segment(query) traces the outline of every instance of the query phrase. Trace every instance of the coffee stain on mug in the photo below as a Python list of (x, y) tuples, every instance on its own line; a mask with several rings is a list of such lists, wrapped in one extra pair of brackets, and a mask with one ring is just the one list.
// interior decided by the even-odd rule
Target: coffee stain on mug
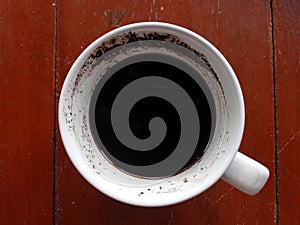
[[(74, 85), (69, 88), (68, 92), (71, 93), (71, 102), (64, 111), (65, 117), (69, 121), (70, 125), (72, 121), (77, 116), (72, 112), (73, 104), (76, 103), (75, 98), (76, 95), (82, 95), (82, 81), (89, 77), (94, 64), (102, 58), (102, 60), (106, 59), (101, 57), (103, 57), (107, 52), (119, 46), (125, 45), (134, 42), (141, 42), (150, 40), (157, 41), (168, 42), (174, 44), (179, 45), (187, 49), (200, 58), (202, 62), (206, 65), (207, 69), (212, 75), (216, 82), (220, 84), (220, 91), (224, 97), (224, 93), (221, 85), (218, 76), (209, 62), (206, 56), (202, 53), (193, 48), (180, 38), (172, 34), (156, 32), (137, 33), (133, 31), (122, 33), (112, 37), (103, 42), (94, 49), (90, 54), (81, 67), (74, 81)], [(85, 150), (87, 159), (90, 163), (94, 163), (93, 165), (97, 165), (99, 164), (93, 162), (94, 157), (90, 148), (93, 143), (92, 139), (88, 134), (87, 136), (88, 131), (87, 120), (86, 114), (84, 114), (82, 119), (83, 123), (81, 127), (81, 131), (79, 135), (82, 137), (85, 142), (85, 146), (82, 146), (82, 150)], [(172, 187), (171, 190), (163, 191), (160, 190), (159, 193), (166, 193), (175, 191)], [(99, 166), (95, 166), (94, 171), (101, 171), (105, 168), (96, 168)], [(189, 183), (187, 179), (183, 181), (183, 186), (185, 183)], [(69, 128), (74, 130), (75, 128), (71, 126)]]

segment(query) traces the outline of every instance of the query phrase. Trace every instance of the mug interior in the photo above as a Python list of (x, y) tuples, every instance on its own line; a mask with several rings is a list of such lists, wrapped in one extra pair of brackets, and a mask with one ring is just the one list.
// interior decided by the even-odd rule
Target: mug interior
[[(125, 26), (112, 31), (104, 35), (92, 43), (76, 60), (69, 72), (63, 86), (59, 103), (59, 126), (63, 142), (70, 158), (77, 169), (92, 185), (102, 192), (115, 199), (130, 204), (142, 206), (162, 206), (177, 203), (195, 196), (210, 187), (220, 178), (232, 161), (238, 149), (242, 136), (244, 124), (244, 107), (242, 93), (236, 77), (232, 69), (226, 60), (217, 49), (200, 36), (184, 28), (169, 24), (154, 22), (145, 22)], [(114, 66), (118, 65), (124, 67), (128, 61), (129, 56), (133, 60), (140, 61), (157, 59), (180, 67), (186, 70), (195, 69), (196, 79), (200, 79), (199, 83), (206, 94), (211, 108), (213, 124), (209, 144), (202, 158), (195, 163), (189, 168), (172, 176), (156, 179), (151, 179), (133, 175), (117, 168), (99, 151), (95, 131), (93, 112), (95, 105), (95, 100), (99, 90), (97, 85), (102, 78), (101, 74), (107, 73)], [(158, 45), (154, 40), (159, 41), (160, 35), (172, 37), (163, 41), (164, 45)], [(146, 39), (137, 41), (133, 40), (129, 43), (129, 39), (138, 35)], [(155, 34), (149, 42), (149, 34)]]

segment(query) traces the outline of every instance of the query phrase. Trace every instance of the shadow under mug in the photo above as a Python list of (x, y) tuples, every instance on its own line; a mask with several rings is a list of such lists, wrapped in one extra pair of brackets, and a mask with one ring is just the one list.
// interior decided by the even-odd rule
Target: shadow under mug
[(59, 128), (65, 148), (72, 162), (85, 179), (104, 194), (125, 203), (141, 206), (163, 206), (178, 203), (198, 195), (210, 187), (221, 178), (243, 192), (254, 195), (264, 186), (269, 176), (268, 168), (239, 152), (238, 149), (242, 138), (245, 118), (242, 92), (235, 74), (228, 62), (214, 46), (196, 33), (175, 25), (157, 22), (142, 22), (124, 26), (109, 32), (96, 40), (83, 51), (73, 64), (64, 82), (59, 102)]

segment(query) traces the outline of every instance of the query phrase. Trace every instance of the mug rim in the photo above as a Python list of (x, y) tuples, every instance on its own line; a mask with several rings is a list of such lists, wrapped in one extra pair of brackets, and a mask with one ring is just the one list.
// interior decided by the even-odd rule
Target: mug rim
[[(164, 206), (178, 203), (193, 197), (201, 193), (210, 187), (220, 179), (233, 160), (237, 152), (241, 142), (243, 134), (245, 120), (244, 103), (242, 91), (237, 78), (233, 70), (228, 62), (222, 54), (209, 42), (198, 34), (183, 27), (172, 24), (160, 22), (139, 22), (137, 23), (129, 24), (113, 30), (101, 36), (91, 43), (78, 57), (73, 64), (67, 75), (62, 88), (58, 106), (59, 128), (63, 143), (66, 151), (73, 164), (83, 177), (98, 190), (107, 195), (122, 202), (134, 205), (143, 206)], [(233, 149), (229, 150), (225, 160), (223, 161), (223, 165), (219, 172), (205, 181), (205, 185), (200, 189), (193, 189), (193, 191), (182, 193), (175, 198), (161, 198), (159, 202), (146, 202), (137, 198), (133, 199), (128, 195), (116, 195), (115, 191), (110, 189), (109, 181), (103, 181), (103, 183), (100, 187), (98, 182), (95, 182), (92, 171), (87, 171), (87, 167), (80, 161), (79, 154), (73, 151), (74, 147), (77, 147), (70, 140), (70, 134), (66, 133), (67, 125), (65, 119), (63, 116), (63, 107), (65, 101), (63, 97), (69, 86), (73, 77), (77, 75), (81, 67), (87, 58), (103, 40), (105, 40), (109, 37), (131, 30), (142, 29), (147, 29), (145, 28), (154, 30), (159, 29), (165, 29), (165, 32), (172, 30), (176, 32), (182, 33), (183, 36), (190, 36), (201, 44), (214, 58), (218, 60), (230, 75), (230, 78), (237, 94), (238, 112), (240, 119), (236, 126), (238, 136), (234, 137)]]

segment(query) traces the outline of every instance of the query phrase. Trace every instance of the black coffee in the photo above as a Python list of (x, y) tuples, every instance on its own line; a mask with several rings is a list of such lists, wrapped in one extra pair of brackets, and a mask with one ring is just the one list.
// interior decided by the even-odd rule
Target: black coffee
[[(149, 85), (155, 89), (160, 93), (173, 93), (175, 87), (180, 87), (187, 95), (191, 99), (196, 111), (199, 121), (194, 121), (201, 126), (194, 131), (190, 130), (191, 134), (198, 133), (196, 146), (188, 160), (182, 164), (177, 172), (185, 169), (194, 163), (202, 156), (209, 141), (212, 128), (212, 119), (210, 107), (207, 99), (203, 91), (197, 82), (184, 71), (172, 65), (164, 63), (152, 61), (138, 62), (125, 66), (109, 77), (102, 87), (97, 98), (95, 109), (95, 121), (97, 133), (100, 140), (100, 147), (106, 156), (115, 164), (122, 169), (130, 173), (141, 175), (135, 172), (137, 170), (130, 170), (127, 165), (141, 168), (153, 165), (168, 159), (172, 154), (174, 150), (180, 142), (182, 127), (180, 115), (175, 106), (167, 99), (159, 95), (151, 94), (138, 100), (131, 108), (129, 118), (125, 118), (121, 107), (116, 114), (116, 118), (112, 118), (112, 113), (114, 101), (124, 88), (130, 88), (133, 83), (140, 80), (149, 80)], [(143, 144), (137, 145), (133, 148), (119, 139), (113, 127), (112, 120), (118, 125), (118, 121), (127, 120), (130, 128), (130, 132), (138, 139), (145, 140), (153, 135), (149, 128), (150, 120), (158, 117), (164, 121), (166, 128), (165, 135), (159, 144), (148, 150), (143, 149)], [(142, 88), (134, 92), (136, 96), (144, 96), (149, 88)], [(159, 83), (160, 78), (164, 81), (169, 81), (173, 84), (169, 86), (164, 83)], [(177, 96), (170, 96), (170, 98), (177, 100)], [(124, 99), (119, 103), (127, 105)], [(178, 96), (178, 102), (183, 100)], [(186, 151), (183, 147), (181, 151)], [(167, 175), (162, 172), (162, 176)], [(128, 133), (122, 133), (126, 136)], [(156, 177), (160, 175), (155, 174)]]

